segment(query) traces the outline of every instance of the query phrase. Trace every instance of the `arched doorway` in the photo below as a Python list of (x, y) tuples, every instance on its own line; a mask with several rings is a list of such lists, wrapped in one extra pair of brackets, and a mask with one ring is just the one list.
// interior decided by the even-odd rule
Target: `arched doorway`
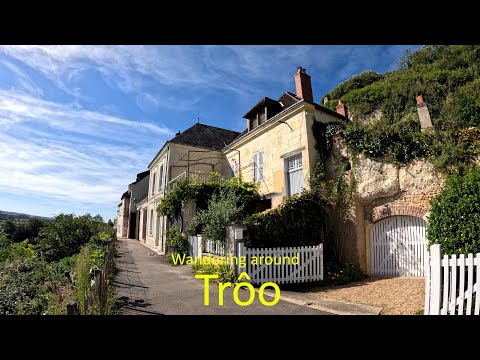
[(424, 276), (424, 260), (427, 251), (426, 226), (426, 222), (421, 218), (403, 215), (385, 217), (376, 222), (371, 229), (371, 266), (372, 274), (376, 275), (393, 276)]

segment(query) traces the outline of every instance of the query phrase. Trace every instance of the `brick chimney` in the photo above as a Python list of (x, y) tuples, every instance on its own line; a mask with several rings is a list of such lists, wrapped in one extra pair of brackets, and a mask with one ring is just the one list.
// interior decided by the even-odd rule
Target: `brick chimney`
[(416, 97), (417, 105), (417, 110), (421, 127), (422, 132), (429, 128), (433, 127), (428, 109), (427, 104), (425, 103), (422, 95), (420, 95)]
[(298, 67), (297, 71), (294, 76), (295, 77), (296, 93), (297, 96), (307, 101), (313, 102), (313, 96), (311, 82), (311, 77), (307, 74), (305, 69), (301, 67)]
[(348, 117), (348, 110), (347, 108), (339, 98), (336, 108), (336, 111), (337, 113), (342, 115), (346, 117)]

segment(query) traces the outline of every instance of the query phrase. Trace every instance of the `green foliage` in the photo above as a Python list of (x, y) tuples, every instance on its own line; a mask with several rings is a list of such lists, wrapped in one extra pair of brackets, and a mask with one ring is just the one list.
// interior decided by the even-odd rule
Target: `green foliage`
[(202, 234), (203, 238), (208, 238), (219, 244), (225, 245), (226, 235), (226, 227), (234, 223), (241, 221), (244, 217), (244, 204), (241, 203), (240, 195), (230, 188), (222, 188), (218, 194), (214, 193), (208, 203), (207, 209), (198, 211), (192, 220), (189, 226), (188, 233), (195, 234), (197, 228), (202, 227)]
[(61, 214), (56, 216), (54, 220), (46, 224), (40, 231), (37, 240), (37, 249), (41, 255), (49, 262), (56, 261), (79, 252), (81, 247), (87, 243), (94, 236), (102, 231), (108, 234), (112, 234), (113, 230), (104, 223), (102, 218), (98, 215), (94, 217), (88, 214), (81, 216), (76, 216), (72, 214)]
[(326, 262), (324, 270), (324, 279), (322, 283), (324, 285), (334, 286), (335, 285), (343, 285), (351, 282), (363, 280), (366, 276), (357, 264), (339, 264), (335, 262)]
[(305, 246), (316, 245), (323, 242), (330, 235), (329, 228), (329, 220), (325, 202), (317, 193), (305, 191), (299, 195), (295, 195), (286, 200), (282, 206), (271, 210), (267, 213), (260, 213), (252, 215), (244, 221), (247, 227), (249, 239), (247, 245), (251, 247), (270, 247), (293, 246)]
[(74, 272), (75, 276), (75, 297), (78, 301), (79, 305), (79, 309), (81, 314), (86, 314), (86, 310), (84, 304), (89, 300), (85, 297), (88, 296), (92, 278), (90, 272), (92, 263), (91, 254), (91, 249), (90, 245), (85, 245), (81, 250), (78, 255), (76, 263)]
[(407, 163), (413, 159), (418, 157), (422, 157), (427, 155), (432, 136), (421, 133), (419, 121), (413, 120), (406, 120), (393, 124), (389, 124), (382, 120), (370, 125), (363, 125), (357, 122), (353, 123), (346, 128), (345, 133), (346, 142), (349, 147), (360, 153), (372, 158), (382, 158), (387, 161), (393, 163)]
[(46, 222), (35, 218), (31, 218), (26, 223), (18, 225), (15, 230), (11, 237), (12, 242), (18, 243), (28, 239), (32, 242), (34, 242), (36, 237), (37, 237), (40, 230), (46, 223)]
[(20, 260), (24, 258), (31, 258), (35, 257), (34, 245), (30, 244), (28, 240), (24, 240), (23, 242), (19, 243), (11, 243), (7, 241), (5, 237), (0, 238), (0, 262)]
[(247, 182), (243, 182), (236, 177), (219, 184), (217, 177), (213, 176), (213, 180), (202, 183), (183, 179), (176, 182), (174, 189), (167, 193), (157, 208), (157, 212), (161, 215), (166, 216), (172, 219), (178, 218), (181, 214), (182, 207), (185, 202), (195, 198), (197, 203), (197, 208), (202, 209), (206, 209), (210, 198), (215, 194), (217, 194), (223, 189), (232, 191), (239, 196), (239, 202), (245, 205), (244, 211), (254, 211), (256, 201), (260, 199), (255, 184)]
[[(406, 53), (399, 63), (397, 70), (384, 74), (382, 78), (371, 77), (373, 82), (366, 81), (363, 85), (360, 81), (358, 86), (347, 86), (343, 83), (329, 93), (329, 104), (335, 105), (340, 98), (349, 108), (350, 114), (354, 116), (367, 115), (379, 109), (383, 115), (379, 123), (371, 124), (350, 123), (345, 132), (348, 146), (354, 152), (393, 163), (407, 163), (415, 158), (426, 157), (438, 168), (447, 172), (453, 172), (458, 167), (462, 168), (471, 161), (471, 154), (468, 148), (456, 134), (466, 128), (480, 125), (480, 45), (464, 45), (442, 46), (426, 46), (412, 53)], [(421, 94), (426, 100), (435, 130), (434, 132), (420, 133), (415, 97)]]
[(169, 253), (182, 255), (184, 254), (188, 254), (188, 245), (189, 247), (188, 237), (180, 232), (179, 228), (171, 228), (167, 230), (166, 237), (166, 242)]
[[(373, 83), (382, 79), (384, 75), (382, 75), (370, 70), (357, 75), (355, 75), (340, 84), (333, 90), (329, 93), (324, 96), (329, 98), (327, 99), (340, 99), (346, 94), (356, 89), (360, 89), (365, 87)], [(328, 102), (335, 105), (338, 103), (336, 102)]]
[(60, 297), (56, 294), (61, 284), (51, 273), (48, 264), (33, 257), (26, 257), (0, 263), (0, 314), (37, 315), (48, 313), (50, 309)]
[(427, 230), (427, 236), (429, 240), (429, 244), (440, 244), (443, 254), (461, 254), (476, 253), (480, 252), (480, 168), (471, 168), (465, 170), (464, 174), (454, 174), (448, 178), (442, 191), (431, 203), (431, 212), (429, 219)]
[(15, 223), (11, 220), (7, 220), (2, 223), (2, 227), (3, 231), (6, 236), (6, 238), (10, 240), (11, 239), (13, 234), (15, 233), (16, 227)]
[(233, 284), (237, 283), (237, 277), (234, 272), (232, 267), (230, 264), (224, 263), (207, 262), (205, 263), (199, 263), (191, 265), (192, 271), (196, 274), (200, 274), (217, 275), (219, 278), (215, 279), (210, 280), (214, 283), (222, 282), (225, 283), (229, 282)]
[(333, 145), (332, 140), (332, 136), (344, 130), (346, 126), (342, 123), (336, 123), (332, 122), (328, 123), (323, 123), (315, 120), (312, 125), (312, 130), (315, 140), (315, 148), (318, 154), (314, 169), (309, 180), (311, 189), (321, 188), (326, 180), (326, 161), (330, 155)]

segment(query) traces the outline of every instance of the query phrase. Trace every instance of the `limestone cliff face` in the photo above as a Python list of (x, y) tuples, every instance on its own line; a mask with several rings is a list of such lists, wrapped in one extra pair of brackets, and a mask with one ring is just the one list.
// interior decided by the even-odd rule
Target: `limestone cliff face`
[(361, 155), (357, 157), (354, 169), (354, 173), (357, 183), (357, 189), (356, 193), (358, 201), (362, 204), (365, 205), (377, 199), (392, 196), (396, 194), (400, 191), (399, 178), (399, 170), (396, 166), (371, 160)]
[(357, 182), (357, 189), (356, 193), (358, 201), (363, 205), (373, 205), (381, 199), (395, 203), (408, 204), (428, 208), (430, 200), (438, 194), (444, 183), (444, 176), (439, 172), (434, 170), (433, 165), (424, 160), (416, 160), (405, 166), (399, 166), (387, 164), (372, 160), (360, 155), (357, 158), (354, 172)]

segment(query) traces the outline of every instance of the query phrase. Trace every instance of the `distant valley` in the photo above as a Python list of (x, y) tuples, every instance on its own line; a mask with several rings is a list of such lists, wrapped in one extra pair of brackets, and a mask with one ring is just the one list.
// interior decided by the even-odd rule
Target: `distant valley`
[(5, 211), (0, 210), (0, 220), (6, 220), (11, 219), (9, 220), (24, 221), (28, 221), (29, 219), (36, 218), (42, 220), (49, 221), (53, 220), (53, 218), (33, 215), (22, 213), (20, 213)]

